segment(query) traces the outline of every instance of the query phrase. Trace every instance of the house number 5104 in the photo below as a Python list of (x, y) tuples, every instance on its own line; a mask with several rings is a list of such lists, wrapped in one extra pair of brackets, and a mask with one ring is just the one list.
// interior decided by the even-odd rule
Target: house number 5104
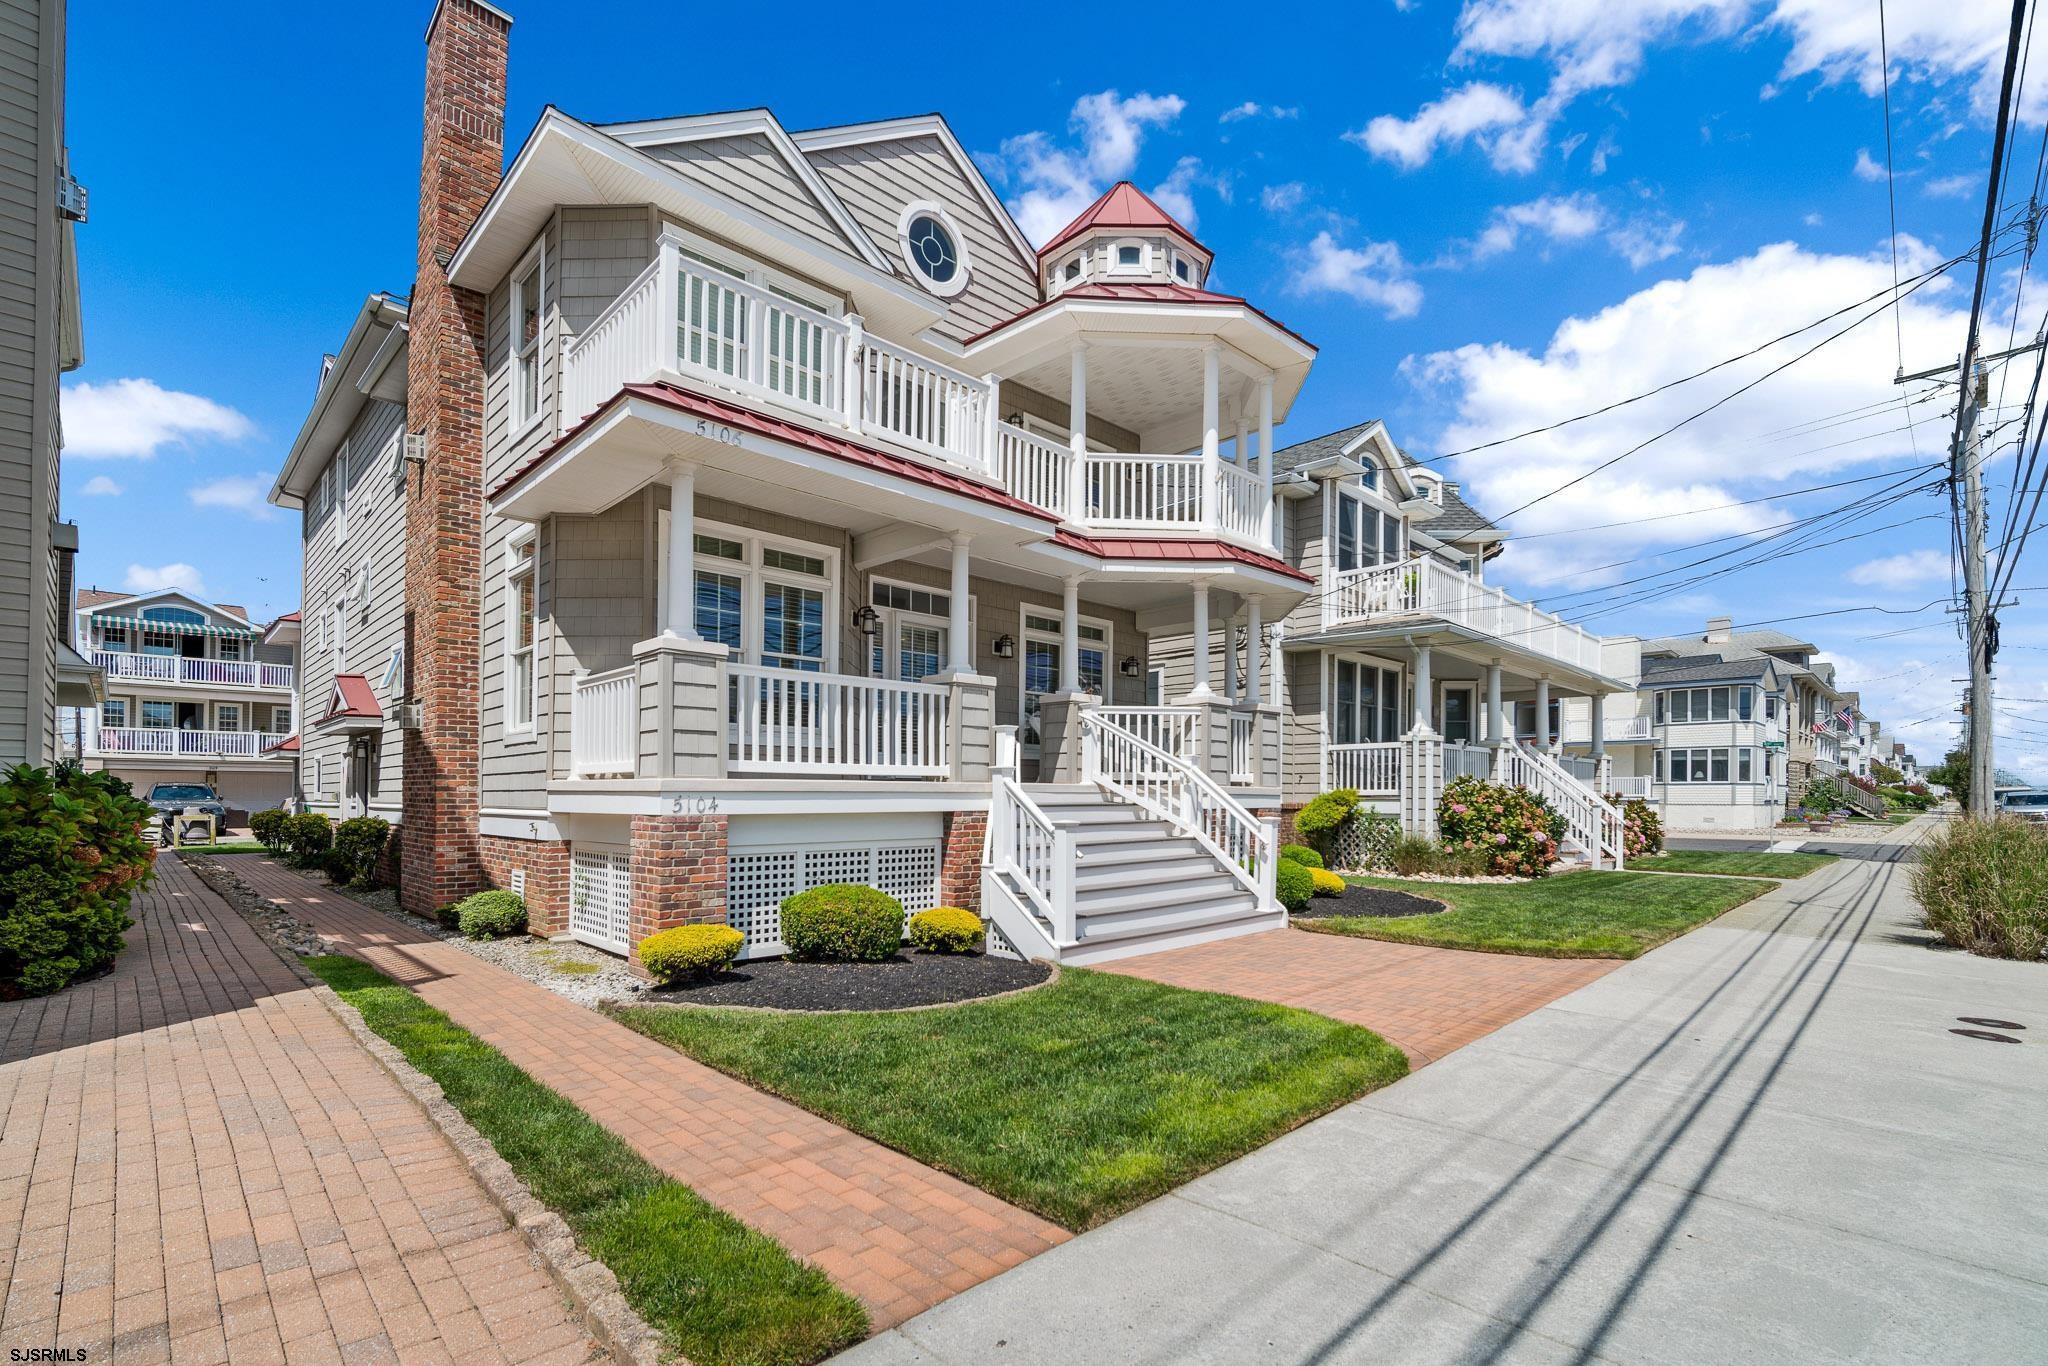
[(676, 795), (671, 797), (671, 809), (673, 814), (688, 814), (697, 815), (714, 814), (720, 809), (718, 799), (711, 796), (694, 796)]

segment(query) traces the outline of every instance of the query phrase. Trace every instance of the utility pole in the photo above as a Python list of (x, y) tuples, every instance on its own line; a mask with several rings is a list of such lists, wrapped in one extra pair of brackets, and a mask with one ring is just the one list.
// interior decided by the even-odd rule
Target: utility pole
[(1993, 815), (1995, 781), (1991, 665), (1991, 627), (1986, 590), (1985, 537), (1986, 520), (1981, 477), (1981, 412), (1988, 400), (1988, 384), (1982, 362), (1975, 365), (1960, 400), (1964, 407), (1961, 439), (1954, 454), (1954, 476), (1961, 483), (1964, 500), (1964, 571), (1972, 706), (1969, 717), (1970, 815), (1987, 820)]

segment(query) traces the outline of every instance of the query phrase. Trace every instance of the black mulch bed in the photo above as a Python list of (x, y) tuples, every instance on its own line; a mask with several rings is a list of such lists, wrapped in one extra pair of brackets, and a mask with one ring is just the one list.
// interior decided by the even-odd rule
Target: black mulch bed
[(770, 959), (747, 961), (709, 979), (648, 990), (635, 1003), (740, 1006), (800, 1011), (873, 1011), (964, 1002), (1034, 986), (1046, 980), (1052, 970), (1044, 964), (986, 955), (947, 955), (909, 951), (881, 963), (817, 963)]
[(1333, 897), (1314, 897), (1305, 909), (1293, 913), (1296, 918), (1361, 917), (1395, 918), (1438, 913), (1448, 909), (1445, 903), (1401, 891), (1368, 886), (1350, 885), (1342, 895)]

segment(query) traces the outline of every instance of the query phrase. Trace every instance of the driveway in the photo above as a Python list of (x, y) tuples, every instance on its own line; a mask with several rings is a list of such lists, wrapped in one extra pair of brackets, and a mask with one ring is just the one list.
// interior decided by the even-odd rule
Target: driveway
[[(1780, 889), (1472, 1043), (1406, 1079), (910, 1321), (846, 1354), (851, 1363), (1570, 1361), (2039, 1362), (2048, 1333), (2048, 1028), (2048, 967), (1988, 961), (1936, 948), (1915, 924), (1896, 832), (1883, 859), (1847, 860)], [(1960, 1015), (2019, 1022), (2020, 1046), (1958, 1036)]]

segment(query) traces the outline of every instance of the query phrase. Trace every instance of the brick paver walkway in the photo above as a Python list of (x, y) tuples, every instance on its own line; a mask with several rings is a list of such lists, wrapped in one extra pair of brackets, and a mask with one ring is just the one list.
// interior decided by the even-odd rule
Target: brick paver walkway
[(526, 1244), (420, 1109), (238, 914), (167, 854), (153, 888), (138, 898), (130, 944), (112, 974), (51, 997), (0, 1006), (0, 1360), (12, 1349), (83, 1348), (91, 1361), (585, 1361), (596, 1351)]
[(1068, 1238), (1060, 1227), (712, 1069), (462, 950), (305, 879), (258, 854), (222, 858), (244, 880), (347, 950), (400, 981), (628, 1141), (677, 1180), (819, 1267), (866, 1305), (877, 1329), (891, 1326)]
[(1126, 959), (1104, 965), (1105, 969), (1191, 989), (1225, 993), (1300, 1007), (1371, 1028), (1404, 1050), (1414, 1067), (1433, 1061), (1613, 971), (1619, 961), (1546, 959), (1401, 944), (1311, 932), (1290, 928)]

